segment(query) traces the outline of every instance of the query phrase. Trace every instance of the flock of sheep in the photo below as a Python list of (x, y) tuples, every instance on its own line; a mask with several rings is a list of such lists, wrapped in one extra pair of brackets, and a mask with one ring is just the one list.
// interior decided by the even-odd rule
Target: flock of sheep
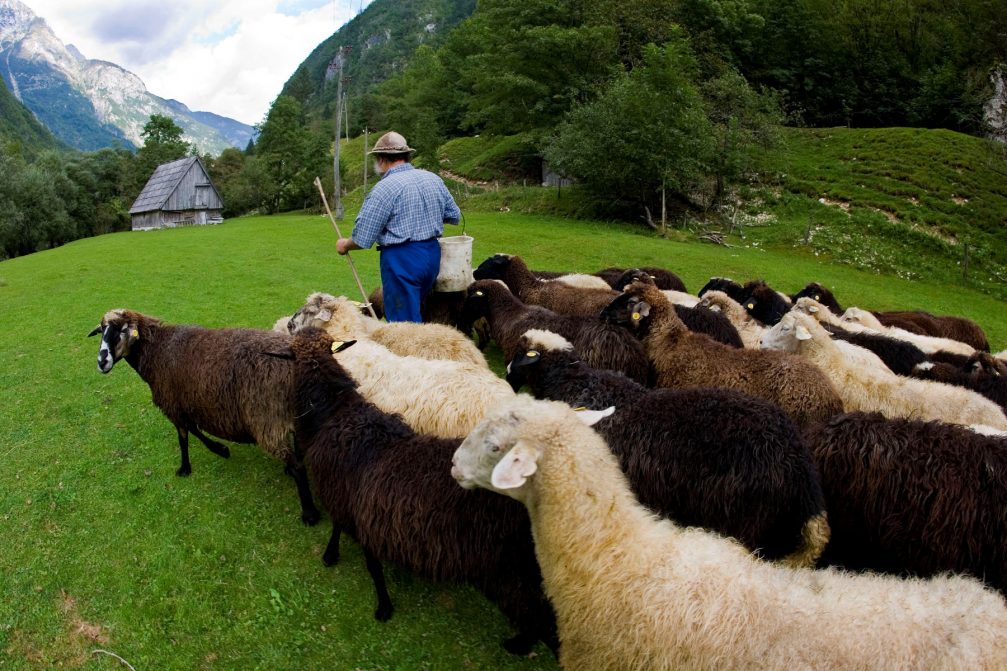
[[(430, 579), (470, 582), (498, 606), (517, 632), (503, 646), (522, 655), (542, 640), (568, 669), (1007, 669), (1007, 359), (991, 353), (982, 328), (968, 320), (919, 312), (877, 313), (841, 307), (829, 290), (813, 283), (791, 298), (758, 281), (742, 285), (716, 277), (694, 296), (672, 272), (656, 268), (608, 269), (593, 275), (532, 272), (520, 257), (498, 254), (481, 264), (467, 292), (431, 295), (424, 307), (427, 324), (386, 323), (364, 315), (360, 303), (318, 292), (271, 331), (174, 325), (130, 310), (110, 310), (91, 335), (101, 335), (97, 367), (105, 374), (124, 358), (150, 387), (153, 401), (177, 429), (182, 475), (190, 474), (189, 433), (224, 458), (230, 450), (213, 438), (258, 445), (283, 461), (296, 486), (305, 524), (320, 520), (315, 495), (333, 523), (323, 563), (337, 563), (343, 530), (360, 544), (377, 594), (376, 619), (388, 620), (394, 609), (381, 564), (389, 561)], [(507, 361), (506, 382), (489, 369), (478, 344), (494, 340)], [(380, 312), (380, 290), (370, 298)]]

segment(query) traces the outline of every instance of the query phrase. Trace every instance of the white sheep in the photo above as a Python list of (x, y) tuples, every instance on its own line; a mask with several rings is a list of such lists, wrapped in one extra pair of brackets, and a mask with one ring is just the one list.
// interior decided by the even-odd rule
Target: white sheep
[(978, 424), (1007, 431), (1007, 418), (996, 403), (970, 390), (941, 383), (897, 376), (889, 370), (863, 366), (849, 361), (821, 324), (813, 317), (798, 311), (791, 311), (763, 336), (761, 344), (763, 348), (798, 353), (812, 361), (829, 377), (842, 399), (845, 411), (881, 412), (885, 417), (936, 420), (967, 425)]
[(541, 280), (547, 282), (552, 281), (559, 282), (576, 287), (594, 289), (610, 290), (611, 286), (605, 280), (600, 277), (593, 275), (577, 273), (573, 273), (559, 276), (551, 280)]
[(700, 300), (699, 305), (722, 313), (732, 324), (738, 332), (746, 348), (753, 349), (758, 349), (760, 340), (767, 328), (752, 317), (742, 305), (722, 291), (716, 290), (711, 290), (704, 293)]
[(700, 298), (691, 294), (685, 292), (674, 290), (662, 290), (662, 291), (671, 303), (691, 308), (696, 307), (696, 305), (700, 303)]
[(489, 370), (484, 356), (467, 336), (456, 329), (442, 324), (416, 323), (406, 322), (384, 323), (361, 314), (360, 304), (345, 298), (317, 292), (308, 296), (304, 305), (290, 320), (290, 331), (294, 332), (309, 326), (323, 329), (337, 340), (348, 340), (366, 337), (386, 347), (396, 354), (434, 360), (442, 359), (469, 363)]
[(975, 349), (969, 345), (959, 341), (950, 339), (918, 334), (896, 327), (885, 327), (871, 312), (850, 306), (843, 314), (840, 322), (843, 327), (852, 330), (856, 328), (865, 329), (885, 335), (914, 344), (922, 351), (927, 354), (943, 351), (970, 356), (975, 353)]
[(614, 456), (596, 433), (577, 420), (579, 415), (563, 404), (520, 397), (493, 412), (456, 450), (452, 474), (463, 486), (488, 488), (519, 500), (528, 507), (545, 588), (556, 611), (561, 640), (560, 661), (563, 668), (602, 671), (664, 671), (694, 669), (830, 670), (901, 669), (980, 670), (1007, 669), (1007, 609), (1003, 597), (970, 578), (949, 575), (926, 580), (851, 574), (836, 570), (793, 569), (758, 560), (736, 542), (696, 528), (681, 528), (654, 515), (635, 500)]

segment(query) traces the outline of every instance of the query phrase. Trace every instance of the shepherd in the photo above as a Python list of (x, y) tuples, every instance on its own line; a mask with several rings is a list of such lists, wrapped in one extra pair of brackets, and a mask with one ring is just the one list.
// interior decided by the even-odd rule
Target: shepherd
[(443, 233), (443, 224), (459, 224), (460, 210), (439, 176), (425, 170), (414, 168), (409, 161), (415, 150), (409, 147), (405, 138), (397, 132), (388, 132), (377, 140), (369, 154), (374, 155), (374, 171), (382, 176), (367, 196), (359, 212), (350, 238), (340, 238), (337, 242), (337, 252), (342, 255), (352, 250), (368, 249), (377, 241), (380, 254), (380, 267), (385, 315), (388, 322), (403, 321), (421, 322), (421, 302), (432, 289), (438, 276), (441, 254), (438, 239)]

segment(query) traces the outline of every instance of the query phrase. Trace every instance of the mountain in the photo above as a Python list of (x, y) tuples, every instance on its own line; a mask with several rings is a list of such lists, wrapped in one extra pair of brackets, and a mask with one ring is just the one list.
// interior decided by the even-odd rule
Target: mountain
[(46, 149), (62, 149), (66, 147), (43, 125), (33, 115), (7, 88), (5, 84), (0, 81), (0, 144), (16, 143), (24, 153), (30, 155)]
[(161, 98), (149, 92), (141, 79), (118, 65), (104, 61), (88, 59), (72, 45), (65, 45), (52, 31), (46, 22), (18, 0), (0, 0), (0, 75), (11, 91), (47, 128), (68, 145), (85, 151), (115, 145), (131, 147), (142, 145), (141, 131), (153, 113), (170, 117), (183, 129), (185, 140), (196, 145), (201, 153), (218, 154), (229, 146), (244, 147), (255, 132), (254, 128), (233, 120), (204, 112), (193, 112), (180, 102)]
[(286, 83), (281, 93), (300, 99), (309, 120), (319, 123), (330, 119), (336, 95), (335, 70), (328, 68), (342, 47), (349, 47), (350, 51), (343, 64), (352, 126), (359, 125), (362, 97), (375, 86), (396, 74), (406, 67), (416, 49), (421, 45), (440, 46), (455, 26), (472, 14), (477, 0), (375, 0), (368, 7), (313, 50)]

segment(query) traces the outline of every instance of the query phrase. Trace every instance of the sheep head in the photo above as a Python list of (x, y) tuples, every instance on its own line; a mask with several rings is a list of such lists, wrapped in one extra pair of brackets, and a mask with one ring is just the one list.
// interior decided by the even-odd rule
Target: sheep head
[(317, 292), (308, 296), (304, 305), (293, 315), (287, 326), (292, 335), (306, 328), (321, 328), (343, 340), (349, 340), (356, 337), (364, 331), (359, 305), (341, 296), (337, 297), (324, 293)]
[(140, 331), (140, 325), (142, 320), (153, 321), (138, 313), (123, 309), (115, 309), (108, 312), (103, 316), (99, 325), (88, 334), (89, 337), (100, 334), (102, 336), (97, 359), (97, 367), (101, 373), (106, 374), (111, 371), (117, 361), (129, 355), (135, 348), (141, 338)]
[(820, 323), (831, 324), (839, 326), (843, 324), (826, 306), (809, 297), (801, 297), (796, 300), (792, 312), (799, 312), (810, 316)]
[(617, 291), (622, 291), (625, 287), (634, 282), (640, 282), (646, 284), (656, 285), (656, 278), (648, 272), (638, 268), (632, 268), (624, 271), (614, 283), (611, 287)]
[(602, 320), (625, 328), (642, 338), (647, 333), (656, 308), (670, 305), (666, 297), (656, 286), (635, 282), (626, 287), (623, 294), (615, 298), (600, 314)]
[(841, 318), (842, 322), (847, 323), (858, 324), (864, 327), (884, 332), (885, 328), (881, 323), (874, 315), (867, 311), (856, 307), (849, 307), (843, 314)]
[(795, 353), (800, 350), (802, 343), (812, 340), (816, 332), (824, 332), (814, 319), (808, 315), (798, 312), (791, 312), (783, 316), (777, 324), (765, 332), (760, 341), (760, 348), (778, 350)]
[(830, 290), (815, 282), (811, 282), (791, 298), (796, 303), (801, 297), (807, 297), (822, 305), (832, 312), (837, 317), (842, 314), (843, 310), (838, 303)]
[(701, 297), (706, 293), (714, 290), (723, 292), (737, 302), (739, 302), (743, 291), (743, 287), (729, 278), (712, 277), (697, 294)]
[(746, 283), (741, 299), (737, 301), (744, 307), (751, 317), (768, 326), (776, 324), (790, 310), (791, 306), (785, 298), (762, 280)]
[(512, 262), (515, 257), (511, 255), (507, 254), (498, 253), (482, 262), (474, 271), (473, 276), (475, 280), (496, 279), (501, 279)]
[(564, 440), (576, 440), (574, 433), (585, 425), (590, 426), (615, 411), (613, 407), (603, 411), (574, 411), (565, 404), (551, 401), (536, 401), (527, 396), (521, 395), (502, 405), (477, 425), (456, 451), (452, 460), (451, 474), (461, 486), (468, 489), (479, 487), (499, 492), (523, 501), (527, 501), (528, 483), (537, 471), (542, 455), (553, 445)]
[(508, 363), (506, 379), (516, 393), (527, 381), (528, 377), (541, 363), (543, 358), (558, 357), (569, 363), (576, 360), (573, 350), (573, 345), (562, 336), (550, 331), (539, 329), (529, 329), (521, 337), (513, 360)]

